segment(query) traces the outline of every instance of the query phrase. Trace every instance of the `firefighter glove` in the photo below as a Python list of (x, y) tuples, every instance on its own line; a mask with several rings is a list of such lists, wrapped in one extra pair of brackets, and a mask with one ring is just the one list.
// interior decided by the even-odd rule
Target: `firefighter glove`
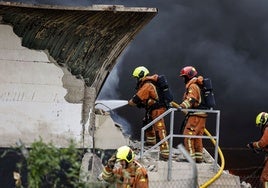
[(107, 166), (112, 169), (113, 169), (116, 162), (116, 156), (114, 153), (108, 161)]

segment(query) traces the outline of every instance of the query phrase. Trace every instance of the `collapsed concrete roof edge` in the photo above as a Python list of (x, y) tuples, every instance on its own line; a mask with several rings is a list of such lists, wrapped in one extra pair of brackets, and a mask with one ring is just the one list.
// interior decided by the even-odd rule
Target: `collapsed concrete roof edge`
[(95, 87), (97, 95), (107, 77), (115, 65), (117, 59), (129, 43), (133, 40), (135, 35), (157, 14), (157, 8), (129, 7), (125, 7), (121, 5), (94, 5), (87, 7), (71, 7), (51, 5), (33, 5), (0, 1), (0, 23), (12, 25), (15, 34), (22, 38), (22, 46), (32, 49), (39, 50), (47, 50), (50, 56), (56, 61), (58, 65), (65, 67), (73, 75), (84, 80), (85, 84), (90, 87)]

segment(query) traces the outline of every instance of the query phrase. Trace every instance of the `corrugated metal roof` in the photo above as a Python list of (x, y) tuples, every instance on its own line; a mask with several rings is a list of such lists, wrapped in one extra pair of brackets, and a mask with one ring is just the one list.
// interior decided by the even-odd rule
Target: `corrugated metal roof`
[(157, 14), (157, 9), (153, 8), (137, 8), (139, 7), (129, 8), (118, 5), (95, 5), (88, 7), (68, 7), (45, 5), (30, 5), (18, 3), (0, 2), (0, 15), (2, 18), (1, 23), (12, 25), (15, 33), (22, 38), (22, 45), (27, 48), (39, 50), (47, 50), (50, 56), (52, 56), (60, 66), (65, 66), (74, 75), (78, 78), (82, 78), (88, 86), (95, 87), (98, 94), (103, 83), (114, 66), (118, 57), (124, 49), (138, 32)]

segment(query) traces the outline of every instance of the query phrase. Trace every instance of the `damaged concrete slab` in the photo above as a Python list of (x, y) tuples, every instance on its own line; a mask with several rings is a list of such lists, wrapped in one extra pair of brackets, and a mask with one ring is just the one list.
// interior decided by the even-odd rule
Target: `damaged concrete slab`
[(16, 3), (0, 2), (0, 10), (1, 22), (12, 26), (15, 34), (21, 38), (22, 42), (22, 46), (32, 49), (39, 50), (47, 50), (49, 55), (55, 60), (58, 65), (65, 67), (74, 75), (78, 78), (83, 79), (87, 86), (92, 86), (96, 88), (96, 92), (98, 93), (103, 83), (114, 66), (118, 57), (128, 44), (133, 40), (135, 36), (157, 13), (157, 8), (127, 7), (119, 5), (94, 5), (87, 7), (69, 7), (50, 5), (31, 5)]
[[(35, 5), (0, 1), (0, 56), (0, 109), (1, 147), (11, 147), (19, 138), (28, 146), (35, 140), (41, 137), (46, 141), (51, 141), (61, 148), (67, 145), (70, 138), (74, 139), (79, 143), (79, 147), (92, 147), (93, 143), (92, 136), (92, 131), (103, 116), (95, 115), (95, 100), (104, 82), (116, 63), (117, 59), (128, 44), (133, 40), (135, 36), (157, 13), (157, 8), (127, 7), (119, 5), (94, 5), (87, 7), (72, 7), (45, 5)], [(109, 147), (117, 148), (118, 144)], [(96, 143), (105, 144), (97, 141)]]

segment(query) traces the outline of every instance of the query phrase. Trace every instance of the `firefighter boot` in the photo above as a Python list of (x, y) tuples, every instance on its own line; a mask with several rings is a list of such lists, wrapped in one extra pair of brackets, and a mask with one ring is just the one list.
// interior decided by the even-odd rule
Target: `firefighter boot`
[(196, 163), (202, 163), (203, 161), (203, 146), (202, 139), (200, 138), (196, 138), (195, 141), (194, 146), (195, 144), (194, 148), (195, 146), (195, 155)]
[[(168, 160), (169, 156), (169, 146), (167, 141), (163, 142), (160, 146), (160, 159), (164, 160)], [(163, 140), (166, 136), (166, 131), (164, 130), (160, 130), (162, 131), (158, 131), (158, 134), (161, 140)]]
[(152, 146), (156, 144), (156, 136), (154, 128), (149, 129), (151, 128), (149, 128), (146, 132), (146, 145), (148, 146)]
[(202, 163), (203, 161), (203, 154), (200, 152), (195, 152), (195, 157), (196, 163)]
[(164, 143), (160, 145), (160, 159), (163, 160), (168, 160), (169, 158), (169, 149), (168, 144), (169, 143), (165, 142)]

